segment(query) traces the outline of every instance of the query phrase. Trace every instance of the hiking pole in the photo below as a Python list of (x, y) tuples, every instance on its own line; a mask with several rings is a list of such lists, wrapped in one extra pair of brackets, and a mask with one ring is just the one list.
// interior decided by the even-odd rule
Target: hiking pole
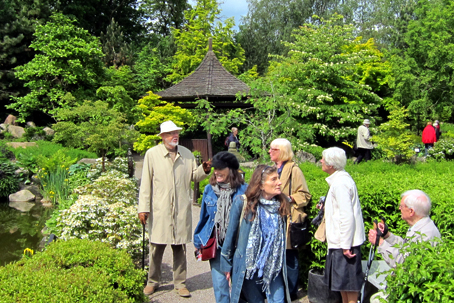
[(142, 223), (143, 229), (143, 238), (142, 255), (142, 270), (144, 270), (145, 262), (145, 224)]
[[(373, 224), (373, 228), (377, 231), (376, 236), (375, 243), (372, 244), (369, 253), (369, 255), (366, 267), (364, 279), (359, 296), (358, 301), (358, 303), (363, 303), (365, 298), (365, 287), (368, 280), (368, 277), (369, 273), (373, 260), (375, 256), (376, 249), (379, 244), (380, 237), (382, 233), (381, 232), (378, 227), (378, 225), (377, 220), (374, 220)], [(382, 221), (384, 224), (383, 220)]]

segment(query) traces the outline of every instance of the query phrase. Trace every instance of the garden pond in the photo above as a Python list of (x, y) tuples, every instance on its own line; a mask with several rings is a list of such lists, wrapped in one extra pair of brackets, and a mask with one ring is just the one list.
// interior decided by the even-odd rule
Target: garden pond
[(52, 213), (52, 208), (45, 208), (38, 202), (29, 204), (30, 210), (26, 211), (21, 211), (10, 206), (7, 198), (0, 198), (0, 266), (4, 266), (9, 263), (19, 260), (23, 256), (25, 248), (28, 248), (34, 251), (38, 250), (43, 239), (42, 229), (45, 227), (45, 223)]

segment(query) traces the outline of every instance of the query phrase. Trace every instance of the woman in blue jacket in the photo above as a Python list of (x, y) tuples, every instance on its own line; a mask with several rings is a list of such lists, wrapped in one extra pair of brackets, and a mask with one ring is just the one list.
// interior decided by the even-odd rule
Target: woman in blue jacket
[(237, 197), (245, 193), (247, 185), (238, 171), (239, 167), (239, 163), (235, 155), (228, 152), (219, 152), (213, 157), (212, 164), (214, 168), (214, 172), (209, 181), (211, 183), (205, 187), (202, 200), (200, 219), (194, 233), (194, 244), (196, 251), (196, 255), (201, 253), (200, 249), (202, 245), (206, 245), (209, 239), (214, 235), (217, 242), (217, 249), (215, 258), (209, 260), (210, 264), (214, 291), (217, 303), (230, 303), (229, 285), (224, 274), (220, 269), (221, 249), (224, 242), (229, 221), (229, 217), (232, 201)]
[(231, 208), (229, 225), (222, 249), (221, 270), (225, 272), (227, 280), (231, 280), (231, 303), (238, 303), (241, 293), (247, 302), (254, 303), (263, 303), (266, 297), (269, 303), (279, 303), (290, 302), (290, 295), (288, 289), (285, 254), (286, 250), (286, 224), (285, 219), (289, 211), (288, 199), (281, 191), (281, 182), (276, 168), (260, 164), (256, 169), (251, 178), (246, 194), (246, 201), (240, 196), (235, 199)]

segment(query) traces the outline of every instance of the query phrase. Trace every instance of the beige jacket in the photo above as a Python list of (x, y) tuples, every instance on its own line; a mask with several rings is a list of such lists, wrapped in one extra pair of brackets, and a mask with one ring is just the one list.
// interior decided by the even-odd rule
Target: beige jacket
[(357, 139), (356, 144), (358, 148), (369, 149), (373, 149), (373, 146), (370, 140), (371, 138), (369, 129), (366, 126), (362, 125), (358, 128), (357, 135)]
[[(309, 192), (305, 178), (300, 168), (292, 161), (288, 161), (284, 166), (280, 178), (282, 191), (285, 195), (294, 197), (295, 203), (290, 203), (290, 209), (293, 222), (299, 223), (304, 221), (307, 215), (304, 211), (304, 207), (310, 202), (311, 196)], [(288, 218), (287, 223), (287, 249), (292, 249), (291, 247), (289, 235), (289, 224), (290, 220)], [(291, 176), (291, 193), (289, 193), (290, 185), (290, 174)]]
[(157, 244), (182, 244), (189, 243), (192, 238), (192, 210), (191, 181), (200, 181), (207, 177), (201, 165), (198, 168), (195, 159), (192, 153), (186, 148), (182, 146), (178, 146), (178, 154), (173, 162), (164, 144), (160, 144), (147, 151), (144, 159), (139, 198), (138, 212), (149, 212), (148, 227), (150, 238), (150, 242)]

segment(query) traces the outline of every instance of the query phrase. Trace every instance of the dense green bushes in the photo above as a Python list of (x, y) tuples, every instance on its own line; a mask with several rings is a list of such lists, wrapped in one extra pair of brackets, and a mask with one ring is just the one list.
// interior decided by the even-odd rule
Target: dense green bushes
[(397, 265), (392, 274), (389, 274), (386, 279), (387, 283), (388, 302), (398, 303), (429, 302), (439, 302), (446, 303), (454, 301), (454, 286), (453, 282), (454, 276), (454, 239), (452, 237), (444, 237), (443, 241), (436, 246), (432, 246), (430, 242), (415, 243), (411, 242), (406, 243), (403, 248), (404, 253), (408, 254), (404, 263)]
[(85, 240), (74, 239), (67, 241), (58, 241), (49, 245), (45, 251), (30, 258), (25, 258), (19, 261), (0, 268), (0, 280), (3, 284), (0, 288), (0, 297), (2, 302), (84, 302), (144, 302), (142, 292), (143, 272), (134, 268), (131, 258), (123, 251), (110, 248), (107, 244)]
[[(380, 161), (371, 161), (352, 166), (350, 161), (346, 168), (356, 182), (361, 203), (366, 230), (366, 234), (372, 225), (372, 221), (381, 217), (385, 217), (391, 231), (404, 236), (409, 226), (400, 218), (400, 212), (398, 208), (400, 196), (404, 191), (412, 189), (421, 189), (429, 195), (432, 201), (432, 210), (431, 217), (437, 225), (443, 237), (449, 235), (454, 227), (454, 209), (452, 201), (452, 186), (454, 170), (454, 163), (443, 161), (445, 162), (419, 163), (415, 165), (397, 165)], [(306, 178), (310, 192), (313, 196), (313, 202), (309, 210), (309, 217), (313, 218), (318, 211), (315, 207), (316, 202), (320, 196), (325, 195), (328, 189), (328, 185), (324, 179), (329, 176), (317, 166), (309, 163), (304, 163), (300, 166)], [(310, 241), (311, 250), (301, 251), (301, 276), (306, 277), (309, 267), (323, 268), (327, 249), (326, 244), (313, 239)], [(369, 244), (364, 244), (363, 249), (363, 254), (367, 255)]]

